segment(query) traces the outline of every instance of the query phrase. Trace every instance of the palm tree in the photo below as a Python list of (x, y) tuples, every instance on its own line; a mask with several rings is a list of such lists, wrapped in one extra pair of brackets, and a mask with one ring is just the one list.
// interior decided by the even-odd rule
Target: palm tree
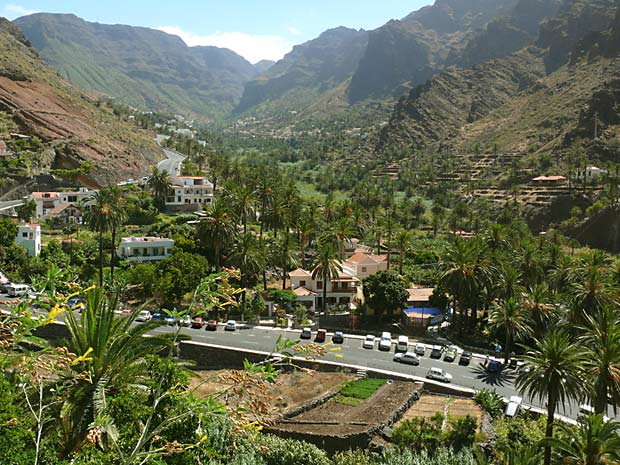
[(548, 330), (557, 315), (556, 306), (551, 303), (551, 294), (547, 285), (543, 283), (535, 286), (527, 290), (523, 295), (522, 305), (526, 313), (527, 323), (529, 327), (529, 333), (535, 338), (543, 337)]
[(404, 259), (405, 255), (411, 244), (412, 235), (410, 231), (403, 229), (397, 233), (395, 240), (395, 244), (399, 251), (399, 274), (402, 275), (403, 273)]
[[(134, 322), (142, 308), (138, 307), (128, 316), (119, 317), (115, 313), (118, 302), (117, 297), (106, 297), (100, 288), (88, 293), (86, 307), (78, 320), (74, 312), (66, 312), (65, 317), (66, 325), (71, 337), (68, 343), (70, 351), (80, 356), (72, 366), (62, 393), (64, 401), (61, 407), (61, 417), (60, 426), (64, 451), (65, 455), (79, 449), (86, 439), (87, 434), (95, 422), (104, 418), (108, 395), (117, 393), (123, 388), (142, 390), (149, 375), (145, 360), (146, 355), (158, 354), (167, 347), (171, 347), (172, 340), (170, 336), (144, 336), (156, 327), (157, 323), (135, 325)], [(107, 432), (113, 434), (115, 429), (111, 419), (101, 423), (106, 425)]]
[(327, 291), (328, 284), (339, 277), (339, 273), (342, 271), (342, 267), (336, 259), (336, 254), (332, 245), (328, 243), (320, 245), (316, 259), (316, 264), (312, 272), (311, 276), (314, 281), (320, 280), (322, 283), (323, 293), (321, 305), (321, 310), (324, 311), (326, 307)]
[(351, 223), (348, 217), (340, 217), (332, 226), (331, 234), (337, 244), (339, 253), (340, 260), (344, 260), (345, 252), (345, 246), (348, 241), (353, 237), (354, 233)]
[(99, 285), (103, 287), (103, 234), (109, 230), (111, 225), (111, 217), (115, 208), (111, 203), (111, 199), (106, 188), (96, 192), (92, 196), (92, 202), (84, 214), (84, 218), (87, 225), (90, 229), (98, 233), (99, 253)]
[(167, 197), (171, 189), (172, 181), (167, 171), (161, 170), (155, 165), (152, 169), (151, 174), (147, 182), (147, 185), (151, 190), (155, 198), (155, 202), (158, 209), (160, 211), (164, 209)]
[[(568, 334), (561, 330), (554, 330), (540, 339), (536, 339), (533, 347), (524, 346), (528, 353), (523, 357), (525, 362), (531, 369), (522, 372), (517, 376), (515, 385), (520, 392), (531, 398), (546, 399), (547, 410), (546, 431), (546, 438), (553, 438), (554, 418), (558, 405), (567, 402), (580, 400), (583, 389), (583, 363), (581, 351)], [(547, 444), (544, 451), (544, 465), (551, 465), (551, 446)]]
[(222, 262), (222, 253), (226, 248), (235, 236), (236, 230), (227, 206), (221, 199), (217, 198), (206, 210), (206, 215), (201, 221), (198, 228), (198, 234), (200, 238), (206, 246), (213, 250), (216, 270), (219, 270)]
[(505, 335), (504, 358), (504, 363), (507, 364), (510, 356), (512, 342), (523, 335), (527, 331), (527, 327), (525, 315), (521, 306), (515, 297), (510, 297), (494, 305), (490, 314), (489, 322), (492, 327), (503, 330)]
[(594, 316), (590, 315), (586, 316), (586, 323), (583, 329), (583, 333), (579, 340), (584, 348), (584, 366), (588, 380), (592, 380), (592, 391), (591, 395), (595, 413), (600, 414), (605, 413), (609, 397), (616, 413), (620, 403), (620, 317), (613, 307), (607, 306), (600, 310)]
[(242, 299), (245, 304), (246, 297), (246, 289), (249, 284), (260, 271), (266, 267), (266, 259), (258, 239), (251, 233), (246, 233), (238, 236), (235, 240), (231, 249), (230, 260), (233, 265), (240, 269), (241, 275), (241, 285), (243, 289), (242, 295)]
[(558, 463), (565, 463), (573, 465), (608, 465), (620, 463), (620, 423), (613, 421), (606, 421), (603, 414), (590, 415), (583, 419), (578, 430), (563, 423), (559, 425), (562, 434), (556, 438), (545, 438), (542, 443), (557, 450), (559, 458)]
[(254, 206), (255, 200), (255, 191), (250, 187), (246, 185), (241, 185), (229, 183), (227, 191), (228, 193), (228, 199), (231, 209), (240, 219), (243, 226), (243, 234), (247, 233), (247, 225), (249, 217), (255, 214)]
[(118, 230), (124, 223), (127, 219), (127, 212), (125, 208), (125, 200), (122, 196), (118, 186), (112, 186), (108, 191), (110, 205), (112, 206), (109, 217), (109, 225), (111, 232), (112, 247), (110, 261), (110, 277), (113, 282), (114, 279), (114, 275), (116, 252), (116, 235)]
[(289, 270), (293, 267), (299, 266), (299, 262), (297, 258), (295, 241), (290, 232), (286, 229), (281, 237), (273, 242), (271, 262), (278, 266), (282, 271), (282, 290), (286, 290), (286, 281)]
[[(461, 313), (461, 318), (466, 316), (467, 308), (476, 306), (476, 301), (482, 290), (488, 284), (491, 268), (484, 258), (484, 247), (475, 240), (465, 240), (458, 238), (451, 244), (441, 265), (442, 273), (440, 277), (440, 284), (453, 298), (454, 321), (456, 330), (460, 328), (460, 317), (457, 317), (457, 308)], [(477, 308), (472, 308), (472, 326), (477, 318)]]

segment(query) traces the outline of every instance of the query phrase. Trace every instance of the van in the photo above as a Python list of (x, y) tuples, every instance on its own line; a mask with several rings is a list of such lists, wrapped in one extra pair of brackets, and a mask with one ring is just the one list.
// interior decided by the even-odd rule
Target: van
[(408, 350), (409, 344), (409, 340), (407, 336), (399, 336), (397, 340), (396, 348), (396, 352), (405, 352), (405, 354)]
[(12, 297), (17, 297), (24, 296), (28, 294), (30, 290), (29, 286), (24, 284), (13, 284), (7, 287), (7, 294)]

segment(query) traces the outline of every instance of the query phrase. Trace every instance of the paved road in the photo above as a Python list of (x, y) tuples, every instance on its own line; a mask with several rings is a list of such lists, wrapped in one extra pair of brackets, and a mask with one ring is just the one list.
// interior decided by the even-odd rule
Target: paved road
[[(461, 366), (456, 362), (448, 362), (430, 358), (430, 346), (428, 346), (419, 366), (404, 365), (393, 361), (395, 343), (389, 353), (377, 350), (377, 340), (373, 350), (362, 348), (362, 339), (346, 336), (343, 344), (334, 345), (329, 348), (338, 347), (339, 351), (329, 351), (324, 360), (407, 374), (424, 378), (431, 367), (442, 368), (453, 376), (453, 385), (479, 390), (483, 389), (494, 390), (504, 398), (519, 395), (514, 386), (516, 371), (506, 368), (502, 373), (496, 374), (487, 373), (482, 364), (483, 358), (474, 358), (469, 366)], [(292, 340), (299, 340), (300, 331), (277, 331), (264, 328), (255, 328), (241, 329), (234, 332), (225, 332), (221, 326), (214, 332), (184, 328), (182, 332), (191, 336), (194, 341), (236, 348), (268, 352), (272, 351), (277, 339), (280, 334)], [(557, 413), (575, 419), (578, 414), (578, 407), (567, 405), (566, 408), (560, 407)], [(544, 402), (524, 396), (523, 403), (539, 408), (545, 408)], [(170, 328), (162, 327), (156, 332), (167, 332)], [(613, 417), (613, 412), (608, 412), (608, 416)], [(309, 341), (299, 341), (304, 345)]]
[[(363, 340), (355, 336), (346, 336), (343, 344), (329, 345), (330, 349), (339, 348), (335, 351), (330, 350), (323, 359), (327, 361), (406, 374), (424, 378), (429, 368), (434, 367), (442, 368), (453, 376), (453, 385), (477, 390), (485, 389), (494, 390), (503, 397), (508, 398), (519, 394), (514, 387), (515, 371), (507, 368), (498, 374), (487, 373), (482, 364), (485, 359), (474, 357), (469, 366), (461, 366), (456, 362), (448, 362), (430, 358), (430, 346), (428, 346), (419, 366), (404, 365), (393, 361), (395, 343), (390, 352), (379, 351), (377, 340), (373, 350), (361, 348)], [(182, 328), (181, 332), (190, 336), (193, 341), (208, 344), (212, 344), (234, 348), (266, 352), (272, 352), (279, 335), (306, 345), (309, 341), (299, 339), (300, 332), (291, 330), (280, 331), (267, 328), (243, 328), (233, 332), (226, 332), (221, 325), (217, 331), (210, 331)], [(558, 414), (575, 419), (579, 413), (576, 405), (567, 405), (559, 408)], [(530, 405), (541, 409), (545, 408), (544, 401), (523, 396), (524, 405)], [(154, 331), (160, 333), (170, 332), (174, 328), (163, 326)], [(6, 295), (0, 295), (0, 301), (7, 300)], [(609, 411), (607, 416), (614, 418), (613, 412)], [(332, 340), (329, 333), (327, 340)]]
[(157, 166), (159, 170), (163, 170), (167, 172), (172, 177), (178, 176), (180, 171), (181, 164), (186, 158), (183, 154), (173, 151), (167, 149), (163, 149), (167, 159), (160, 161)]
[(24, 204), (25, 201), (23, 199), (19, 200), (15, 200), (11, 201), (0, 202), (0, 212), (9, 210)]

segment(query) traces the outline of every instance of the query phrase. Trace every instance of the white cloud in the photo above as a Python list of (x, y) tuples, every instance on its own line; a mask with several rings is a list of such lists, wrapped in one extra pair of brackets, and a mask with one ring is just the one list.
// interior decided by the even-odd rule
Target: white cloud
[(167, 33), (179, 36), (188, 46), (204, 46), (208, 45), (230, 49), (242, 56), (252, 63), (265, 59), (274, 60), (279, 60), (292, 49), (293, 44), (283, 37), (275, 35), (252, 35), (239, 32), (218, 32), (208, 35), (199, 35), (185, 31), (178, 27), (174, 26), (161, 26), (156, 28), (157, 29)]
[(298, 36), (302, 34), (302, 33), (300, 30), (293, 26), (289, 26), (288, 25), (287, 30), (291, 35)]
[(23, 7), (23, 6), (11, 4), (4, 5), (3, 12), (4, 16), (8, 19), (12, 20), (19, 17), (34, 14), (39, 12), (38, 10), (34, 10)]

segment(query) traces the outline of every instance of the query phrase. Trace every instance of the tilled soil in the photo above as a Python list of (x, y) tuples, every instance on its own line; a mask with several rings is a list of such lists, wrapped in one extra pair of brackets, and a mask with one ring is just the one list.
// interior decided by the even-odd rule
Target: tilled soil
[(274, 428), (286, 431), (292, 431), (312, 434), (333, 435), (344, 435), (364, 432), (375, 426), (386, 423), (394, 414), (411, 396), (419, 388), (415, 383), (401, 382), (391, 382), (382, 387), (370, 397), (356, 406), (347, 405), (340, 403), (334, 398), (322, 405), (290, 419), (276, 424)]

